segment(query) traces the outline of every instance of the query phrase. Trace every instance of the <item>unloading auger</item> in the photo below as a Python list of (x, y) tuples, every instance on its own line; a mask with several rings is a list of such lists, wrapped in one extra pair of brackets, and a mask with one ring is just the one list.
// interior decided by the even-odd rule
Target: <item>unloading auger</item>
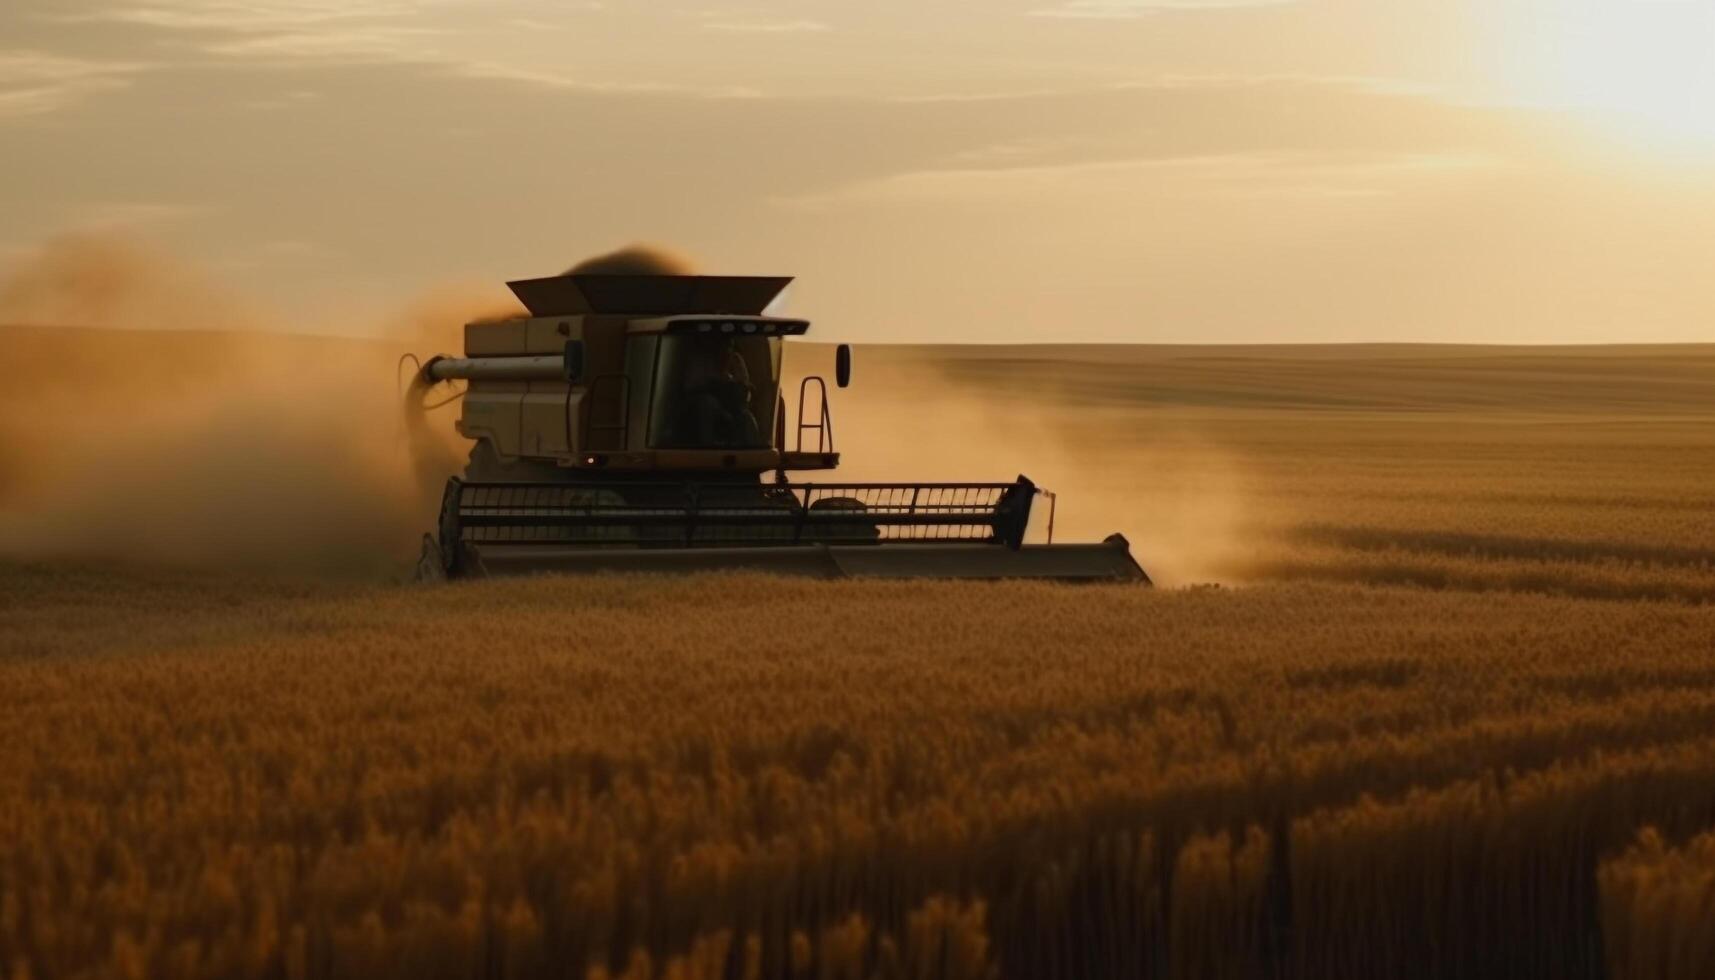
[[(434, 357), (421, 366), (408, 410), (419, 411), (427, 393), (443, 382), (466, 381), (457, 431), (475, 443), (464, 475), (447, 481), (435, 534), (426, 535), (418, 576), (432, 579), (538, 572), (673, 572), (740, 569), (830, 577), (950, 578), (1149, 582), (1121, 534), (1093, 544), (1027, 543), (1033, 507), (1041, 491), (1027, 478), (985, 484), (793, 482), (787, 474), (833, 470), (838, 464), (826, 383), (814, 375), (799, 384), (796, 422), (790, 426), (780, 385), (783, 344), (809, 330), (808, 321), (763, 315), (790, 278), (570, 274), (508, 283), (529, 316), (466, 324), (464, 357)], [(849, 385), (851, 350), (842, 344), (836, 352), (836, 384)]]

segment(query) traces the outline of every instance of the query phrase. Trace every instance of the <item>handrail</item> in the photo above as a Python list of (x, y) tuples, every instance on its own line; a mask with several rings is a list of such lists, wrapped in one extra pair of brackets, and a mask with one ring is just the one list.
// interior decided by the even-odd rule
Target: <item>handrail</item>
[[(804, 432), (808, 430), (814, 430), (818, 433), (816, 453), (830, 453), (834, 451), (834, 442), (831, 424), (831, 413), (824, 379), (817, 375), (810, 375), (802, 379), (799, 394), (795, 451), (802, 452)], [(813, 382), (816, 386), (820, 403), (819, 423), (805, 423), (805, 402), (809, 388)]]
[[(834, 437), (831, 420), (831, 408), (824, 389), (822, 399), (821, 430), (826, 432), (827, 438), (827, 444), (826, 449), (821, 451), (830, 453), (834, 452)], [(820, 437), (817, 444), (820, 448)]]

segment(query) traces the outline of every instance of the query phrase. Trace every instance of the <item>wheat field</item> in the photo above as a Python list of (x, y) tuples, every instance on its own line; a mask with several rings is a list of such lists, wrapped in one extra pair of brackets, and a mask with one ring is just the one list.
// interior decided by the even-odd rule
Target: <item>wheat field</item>
[[(140, 556), (13, 554), (0, 573), (0, 972), (20, 977), (1080, 978), (1085, 977), (1710, 977), (1715, 960), (1715, 349), (1089, 349), (860, 351), (876, 421), (842, 423), (847, 456), (898, 478), (1006, 477), (1015, 466), (1062, 490), (1058, 533), (1075, 538), (1122, 528), (1165, 588), (803, 581), (755, 577), (536, 579), (417, 587), (387, 577)], [(906, 447), (887, 408), (914, 390), (937, 410)]]

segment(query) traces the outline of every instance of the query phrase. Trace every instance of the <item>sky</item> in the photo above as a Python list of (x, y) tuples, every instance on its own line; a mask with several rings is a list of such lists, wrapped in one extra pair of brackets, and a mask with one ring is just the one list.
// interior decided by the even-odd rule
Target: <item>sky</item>
[(9, 0), (0, 5), (0, 277), (70, 239), (122, 242), (175, 258), (288, 329), (364, 333), (424, 294), (555, 273), (583, 256), (641, 240), (671, 245), (712, 273), (798, 275), (789, 303), (825, 340), (971, 342), (1715, 342), (1715, 0), (757, 0), (748, 3), (591, 0)]

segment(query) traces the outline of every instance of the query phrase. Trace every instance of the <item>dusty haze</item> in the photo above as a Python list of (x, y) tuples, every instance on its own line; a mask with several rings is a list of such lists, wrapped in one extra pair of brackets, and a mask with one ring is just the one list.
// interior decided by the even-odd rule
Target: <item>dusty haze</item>
[(386, 324), (396, 341), (359, 341), (273, 334), (262, 326), (276, 321), (224, 293), (209, 277), (166, 259), (109, 241), (69, 241), (45, 250), (47, 260), (0, 286), (0, 323), (27, 324), (5, 330), (9, 377), (0, 395), (0, 546), (11, 554), (72, 556), (380, 574), (394, 570), (427, 524), (427, 507), (458, 457), (450, 438), (414, 456), (404, 436), (395, 363), (399, 352), (439, 332), (443, 323), (483, 309), (485, 300), (452, 295), (430, 297)]
[[(398, 355), (456, 351), (465, 319), (506, 314), (506, 304), (479, 290), (445, 287), (386, 319), (378, 342), (272, 333), (273, 316), (247, 306), (191, 267), (114, 241), (83, 239), (57, 243), (0, 288), (0, 323), (25, 324), (5, 331), (16, 378), (0, 392), (0, 548), (13, 555), (86, 557), (387, 576), (405, 575), (421, 534), (430, 528), (442, 483), (462, 467), (464, 444), (450, 431), (456, 404), (429, 413), (425, 438), (412, 439), (399, 389)], [(1161, 484), (1122, 486), (1100, 480), (1101, 461), (1085, 457), (1065, 441), (1071, 421), (1056, 404), (948, 384), (931, 362), (897, 354), (865, 359), (854, 388), (834, 393), (836, 436), (845, 460), (839, 480), (1009, 480), (1022, 472), (1064, 495), (1056, 513), (1060, 540), (1095, 539), (1121, 530), (1153, 556), (1152, 571), (1169, 582), (1204, 576), (1220, 565), (1238, 508), (1218, 484), (1185, 495)], [(689, 260), (662, 249), (634, 246), (577, 264), (577, 271), (675, 272), (693, 268)], [(828, 373), (829, 348), (806, 344), (787, 364), (789, 400), (801, 372)], [(1077, 425), (1099, 427), (1115, 423), (1086, 415)], [(421, 396), (433, 404), (447, 393), (439, 387)], [(1044, 504), (1035, 534), (1048, 533)]]
[(1709, 340), (1715, 300), (1706, 268), (1715, 248), (1715, 6), (1704, 0), (953, 0), (568, 3), (563, 0), (319, 0), (12, 0), (0, 5), (1, 268), (31, 261), (35, 243), (70, 230), (134, 232), (212, 267), (289, 323), (364, 332), (436, 284), (471, 275), (482, 283), (557, 271), (565, 260), (638, 237), (675, 243), (738, 274), (794, 275), (826, 338), (860, 343), (1691, 342)]
[[(860, 345), (853, 388), (832, 392), (841, 480), (1009, 481), (1022, 472), (1058, 493), (1057, 539), (1090, 541), (1120, 530), (1162, 584), (1320, 578), (1569, 588), (1597, 596), (1715, 595), (1696, 570), (1715, 560), (1707, 514), (1715, 450), (1715, 346), (1570, 347), (1412, 346), (1169, 346), (905, 347)], [(222, 333), (46, 327), (5, 332), (10, 371), (0, 397), (0, 550), (8, 554), (81, 554), (149, 561), (279, 567), (379, 577), (404, 575), (432, 516), (442, 481), (461, 466), (464, 448), (451, 434), (452, 405), (433, 412), (414, 454), (402, 421), (398, 354), (457, 351), (462, 321), (508, 307), (498, 287), (450, 284), (377, 321), (385, 342), (273, 334), (263, 327)], [(211, 325), (209, 310), (242, 306), (237, 322), (267, 324), (271, 318), (232, 298), (174, 309), (173, 297), (222, 297), (219, 277), (108, 245), (97, 264), (124, 287), (91, 288), (93, 273), (38, 275), (29, 282), (68, 281), (100, 298), (108, 327), (124, 325), (111, 310), (152, 309), (149, 324)], [(831, 374), (831, 346), (795, 342), (786, 361), (788, 403), (803, 373)], [(32, 308), (76, 312), (75, 301), (31, 285)], [(791, 311), (819, 320), (821, 310), (799, 303)], [(1480, 574), (1454, 563), (1481, 555)], [(1549, 577), (1539, 561), (1571, 562)]]

